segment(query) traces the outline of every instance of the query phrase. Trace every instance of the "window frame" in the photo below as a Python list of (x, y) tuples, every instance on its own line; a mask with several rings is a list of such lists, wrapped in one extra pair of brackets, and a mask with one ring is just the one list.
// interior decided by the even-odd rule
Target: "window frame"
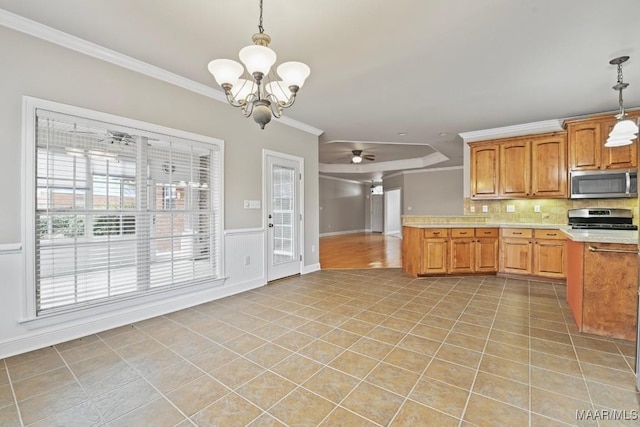
[[(110, 114), (23, 95), (22, 116), (22, 204), (23, 277), (21, 301), (23, 315), (20, 322), (36, 327), (47, 326), (61, 321), (72, 320), (104, 313), (108, 313), (121, 308), (127, 309), (141, 307), (154, 302), (168, 302), (174, 297), (182, 296), (190, 292), (204, 291), (223, 284), (225, 279), (224, 258), (224, 141), (219, 139)], [(37, 144), (36, 137), (37, 109), (75, 116), (81, 123), (83, 119), (133, 129), (137, 135), (149, 137), (160, 134), (168, 137), (193, 141), (200, 144), (217, 146), (219, 161), (217, 170), (211, 170), (211, 183), (216, 182), (217, 201), (211, 200), (216, 227), (212, 237), (213, 244), (217, 250), (214, 258), (217, 268), (217, 277), (204, 283), (198, 283), (154, 289), (142, 294), (131, 295), (123, 299), (101, 301), (56, 312), (38, 314), (36, 304), (36, 259), (37, 211), (37, 173), (36, 156)]]

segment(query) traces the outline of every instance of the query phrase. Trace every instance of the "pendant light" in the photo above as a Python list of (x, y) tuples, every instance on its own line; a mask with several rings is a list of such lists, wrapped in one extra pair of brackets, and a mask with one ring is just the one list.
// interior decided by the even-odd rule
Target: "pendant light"
[(633, 121), (627, 118), (624, 108), (623, 103), (622, 91), (630, 85), (623, 82), (622, 64), (628, 60), (630, 56), (622, 56), (612, 59), (609, 63), (612, 65), (617, 65), (618, 76), (616, 85), (611, 88), (619, 92), (619, 100), (620, 112), (616, 116), (618, 121), (611, 132), (605, 144), (605, 147), (617, 147), (632, 144), (634, 139), (637, 138), (638, 128), (637, 124)]

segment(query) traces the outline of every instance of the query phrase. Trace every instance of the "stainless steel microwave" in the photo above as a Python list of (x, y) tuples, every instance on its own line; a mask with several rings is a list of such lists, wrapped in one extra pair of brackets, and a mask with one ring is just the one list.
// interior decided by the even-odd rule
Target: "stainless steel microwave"
[(638, 193), (637, 188), (637, 169), (623, 169), (619, 170), (599, 171), (572, 171), (570, 174), (570, 199), (576, 199), (599, 198), (626, 198), (637, 197)]

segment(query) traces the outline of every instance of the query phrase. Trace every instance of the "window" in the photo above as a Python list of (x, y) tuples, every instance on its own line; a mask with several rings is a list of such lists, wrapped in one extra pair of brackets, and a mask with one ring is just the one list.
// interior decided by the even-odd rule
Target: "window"
[[(106, 121), (97, 113), (80, 110), (84, 116), (42, 108), (32, 108), (33, 125), (28, 169), (33, 171), (31, 192), (34, 200), (28, 213), (27, 236), (32, 236), (33, 251), (27, 251), (33, 299), (29, 314), (35, 317), (187, 286), (213, 284), (221, 275), (221, 182), (222, 170), (221, 141), (176, 131), (177, 136), (170, 135), (170, 130), (142, 123), (108, 116), (113, 122)], [(61, 110), (77, 110), (72, 107), (60, 106)]]

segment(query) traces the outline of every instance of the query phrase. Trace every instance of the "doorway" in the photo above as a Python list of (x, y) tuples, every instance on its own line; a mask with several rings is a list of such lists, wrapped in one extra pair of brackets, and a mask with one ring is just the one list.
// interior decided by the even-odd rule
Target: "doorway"
[(263, 150), (263, 170), (265, 186), (264, 191), (264, 206), (266, 230), (266, 252), (267, 281), (271, 281), (300, 273), (302, 261), (301, 251), (302, 243), (302, 235), (301, 231), (303, 219), (302, 213), (303, 199), (302, 195), (303, 159), (295, 156)]
[(401, 189), (394, 189), (392, 190), (385, 191), (384, 196), (384, 235), (401, 235)]

